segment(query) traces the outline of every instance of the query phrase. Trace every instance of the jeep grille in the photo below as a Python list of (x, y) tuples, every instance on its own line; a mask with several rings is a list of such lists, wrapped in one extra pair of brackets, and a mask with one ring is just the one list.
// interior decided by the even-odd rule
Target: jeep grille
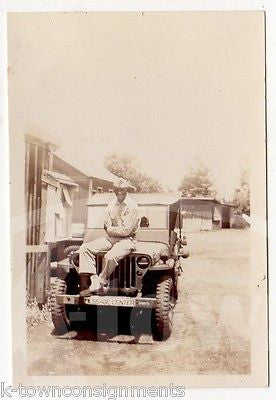
[[(110, 281), (110, 290), (118, 289), (125, 293), (130, 292), (134, 292), (136, 289), (136, 257), (132, 255), (127, 256), (123, 258), (125, 259), (120, 260), (118, 265), (115, 270), (111, 275), (109, 279)], [(96, 264), (97, 270), (98, 275), (102, 270), (103, 260), (104, 254), (99, 253), (97, 256)]]

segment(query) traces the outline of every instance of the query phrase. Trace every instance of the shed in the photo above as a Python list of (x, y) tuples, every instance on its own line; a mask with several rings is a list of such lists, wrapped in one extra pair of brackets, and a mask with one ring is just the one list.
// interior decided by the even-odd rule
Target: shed
[(234, 207), (231, 205), (222, 203), (212, 197), (181, 197), (182, 208), (183, 228), (185, 232), (194, 231), (203, 231), (222, 228), (226, 228), (227, 229), (232, 228), (233, 223), (233, 219)]
[(30, 299), (36, 298), (40, 305), (46, 302), (50, 289), (50, 246), (45, 244), (46, 217), (47, 193), (47, 187), (42, 180), (43, 170), (51, 170), (53, 158), (53, 154), (57, 147), (56, 143), (49, 142), (48, 138), (28, 134), (25, 137), (25, 198), (26, 220), (26, 289)]

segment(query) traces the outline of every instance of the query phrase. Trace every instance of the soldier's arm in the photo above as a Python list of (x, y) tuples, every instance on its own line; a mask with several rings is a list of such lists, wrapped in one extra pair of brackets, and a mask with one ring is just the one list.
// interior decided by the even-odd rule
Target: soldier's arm
[(109, 207), (108, 207), (105, 213), (104, 222), (104, 229), (107, 231), (110, 226), (111, 228), (112, 223), (110, 214), (109, 209)]
[(111, 236), (118, 237), (116, 236), (128, 237), (137, 225), (139, 220), (138, 211), (138, 207), (134, 207), (129, 210), (129, 212), (122, 218), (122, 222), (120, 225), (116, 226), (109, 226), (107, 229), (107, 233)]

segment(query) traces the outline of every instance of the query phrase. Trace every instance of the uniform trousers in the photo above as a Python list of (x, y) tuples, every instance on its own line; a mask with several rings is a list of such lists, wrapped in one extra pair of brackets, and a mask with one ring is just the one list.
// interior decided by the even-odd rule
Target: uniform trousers
[(99, 276), (105, 282), (115, 269), (118, 264), (118, 261), (122, 259), (132, 251), (135, 250), (135, 246), (136, 242), (135, 239), (128, 237), (115, 237), (107, 236), (88, 242), (82, 244), (79, 250), (80, 260), (79, 273), (84, 273), (97, 274), (96, 267), (96, 257), (97, 253), (107, 251), (104, 257), (102, 270)]

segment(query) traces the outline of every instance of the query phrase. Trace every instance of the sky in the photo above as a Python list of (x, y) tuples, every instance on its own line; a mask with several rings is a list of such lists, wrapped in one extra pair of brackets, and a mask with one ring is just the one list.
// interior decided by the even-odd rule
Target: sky
[(239, 181), (242, 168), (254, 168), (254, 155), (258, 150), (255, 139), (264, 133), (264, 43), (263, 14), (259, 12), (118, 13), (41, 13), (11, 14), (8, 19), (9, 89), (10, 126), (15, 134), (22, 132), (41, 136), (57, 144), (63, 153), (88, 169), (94, 165), (103, 163), (104, 158), (111, 153), (128, 154), (135, 158), (143, 171), (161, 182), (167, 189), (176, 190), (182, 179), (192, 166), (196, 167), (201, 162), (208, 166), (220, 197), (230, 198)]

